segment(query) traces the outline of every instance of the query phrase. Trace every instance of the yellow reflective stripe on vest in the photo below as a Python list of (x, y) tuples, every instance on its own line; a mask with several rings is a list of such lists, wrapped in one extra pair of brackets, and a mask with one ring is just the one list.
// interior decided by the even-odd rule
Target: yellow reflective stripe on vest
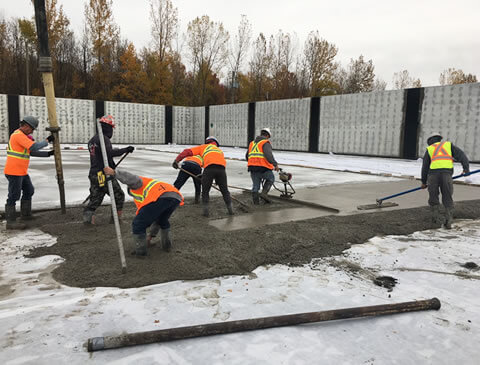
[(159, 183), (161, 183), (157, 180), (153, 180), (149, 182), (144, 189), (142, 194), (138, 194), (134, 193), (131, 191), (129, 193), (134, 199), (136, 201), (140, 203), (144, 201), (149, 192), (153, 186)]
[(27, 149), (24, 149), (23, 153), (21, 152), (16, 151), (12, 149), (10, 143), (8, 143), (7, 148), (7, 156), (9, 156), (15, 158), (26, 160), (28, 160), (30, 159), (30, 155)]
[(452, 155), (451, 142), (446, 141), (444, 142), (439, 142), (434, 144), (427, 147), (427, 149), (431, 159), (430, 169), (453, 169), (453, 159)]
[(205, 159), (205, 156), (213, 152), (218, 153), (222, 153), (218, 147), (214, 145), (210, 144), (204, 149), (203, 153), (201, 157), (204, 159)]
[(264, 154), (263, 152), (259, 150), (259, 148), (258, 144), (263, 141), (256, 142), (258, 143), (253, 142), (253, 146), (251, 151), (249, 152), (248, 157), (248, 158), (253, 157), (264, 158)]

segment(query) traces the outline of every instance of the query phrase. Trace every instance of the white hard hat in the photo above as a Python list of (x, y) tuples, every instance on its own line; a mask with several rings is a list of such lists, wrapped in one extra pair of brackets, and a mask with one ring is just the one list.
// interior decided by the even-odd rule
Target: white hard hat
[(218, 140), (217, 141), (216, 137), (212, 136), (208, 136), (205, 141), (205, 143), (210, 143), (211, 141), (215, 142), (218, 147), (220, 146)]
[(269, 138), (273, 137), (272, 136), (272, 134), (269, 128), (262, 128), (260, 132), (260, 133), (265, 132), (269, 134)]

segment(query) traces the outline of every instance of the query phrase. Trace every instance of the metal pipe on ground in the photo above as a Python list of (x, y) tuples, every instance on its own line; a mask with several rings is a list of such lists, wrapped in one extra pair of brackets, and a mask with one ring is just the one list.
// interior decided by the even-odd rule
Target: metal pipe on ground
[(314, 312), (232, 321), (175, 328), (126, 334), (116, 336), (96, 337), (88, 339), (87, 348), (89, 352), (139, 345), (198, 337), (277, 327), (334, 320), (376, 316), (427, 310), (438, 310), (442, 306), (438, 298), (431, 298), (433, 299), (382, 305), (369, 306)]

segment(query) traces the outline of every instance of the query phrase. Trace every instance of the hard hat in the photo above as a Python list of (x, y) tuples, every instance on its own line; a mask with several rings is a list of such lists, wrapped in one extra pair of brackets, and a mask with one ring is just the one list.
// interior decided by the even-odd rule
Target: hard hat
[(38, 119), (32, 116), (25, 116), (21, 122), (28, 124), (31, 128), (36, 129), (38, 128), (39, 123)]
[(269, 128), (262, 128), (260, 132), (262, 135), (262, 132), (264, 132), (268, 133), (270, 139), (272, 136), (272, 134)]
[(443, 137), (438, 132), (434, 132), (430, 134), (430, 135), (427, 139), (427, 144), (430, 145), (436, 142), (433, 142), (437, 140), (439, 141), (443, 139)]
[(208, 136), (205, 141), (205, 143), (210, 143), (212, 141), (216, 143), (217, 147), (219, 147), (220, 146), (218, 140), (213, 136)]
[(113, 127), (114, 129), (115, 127), (114, 119), (112, 115), (106, 115), (102, 117), (101, 116), (100, 121), (99, 119), (100, 123), (104, 123)]
[(434, 137), (440, 137), (442, 140), (443, 138), (441, 134), (437, 132), (432, 132), (434, 133), (431, 133), (429, 138)]

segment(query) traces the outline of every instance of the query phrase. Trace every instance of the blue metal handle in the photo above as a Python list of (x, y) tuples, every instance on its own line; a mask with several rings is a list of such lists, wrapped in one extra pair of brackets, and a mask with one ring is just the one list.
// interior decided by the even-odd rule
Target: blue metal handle
[[(392, 195), (382, 198), (377, 199), (377, 204), (381, 204), (384, 200), (386, 200), (399, 196), (423, 189), (421, 187), (417, 187), (409, 190)], [(462, 174), (452, 177), (452, 180), (455, 179), (462, 177), (470, 176), (471, 175), (480, 172), (480, 169), (477, 169), (466, 174)]]

